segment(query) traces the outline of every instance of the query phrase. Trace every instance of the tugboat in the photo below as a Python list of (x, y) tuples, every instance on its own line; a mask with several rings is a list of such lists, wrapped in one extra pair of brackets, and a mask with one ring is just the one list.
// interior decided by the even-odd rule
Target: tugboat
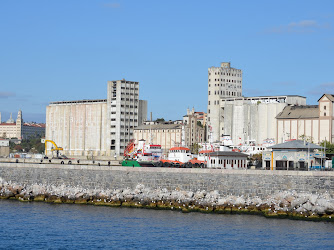
[(163, 159), (158, 162), (156, 162), (155, 166), (160, 167), (168, 167), (187, 168), (205, 168), (206, 166), (206, 161), (202, 160), (199, 160), (191, 154), (190, 149), (185, 147), (174, 147), (169, 150), (168, 159), (166, 160)]

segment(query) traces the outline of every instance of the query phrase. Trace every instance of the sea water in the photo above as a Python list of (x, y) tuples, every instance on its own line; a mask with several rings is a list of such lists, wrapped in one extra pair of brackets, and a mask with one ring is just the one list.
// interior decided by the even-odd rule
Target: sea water
[(283, 249), (334, 249), (334, 223), (322, 222), (297, 221), (285, 219), (268, 219), (260, 216), (248, 215), (207, 214), (195, 213), (183, 213), (175, 211), (169, 211), (129, 208), (118, 208), (83, 205), (54, 204), (33, 202), (29, 203), (7, 200), (0, 200), (0, 249), (94, 249), (98, 248), (107, 249), (164, 249), (225, 249), (229, 248), (264, 249), (278, 248)]

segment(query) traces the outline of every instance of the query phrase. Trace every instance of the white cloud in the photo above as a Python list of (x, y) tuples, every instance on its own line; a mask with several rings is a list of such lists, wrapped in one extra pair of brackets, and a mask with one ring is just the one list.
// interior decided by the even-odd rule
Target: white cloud
[(283, 25), (276, 27), (271, 28), (265, 31), (268, 33), (307, 33), (314, 32), (321, 29), (326, 29), (330, 28), (330, 24), (319, 24), (317, 21), (313, 20), (303, 20), (296, 22), (292, 22), (286, 25)]
[(334, 94), (334, 82), (329, 82), (331, 83), (326, 83), (320, 84), (316, 86), (315, 86), (307, 92), (308, 94), (316, 96), (320, 96), (324, 94)]
[(15, 95), (15, 93), (11, 92), (0, 92), (0, 98), (5, 98), (14, 97)]
[(104, 2), (103, 7), (108, 8), (120, 8), (120, 4), (118, 3), (105, 3)]

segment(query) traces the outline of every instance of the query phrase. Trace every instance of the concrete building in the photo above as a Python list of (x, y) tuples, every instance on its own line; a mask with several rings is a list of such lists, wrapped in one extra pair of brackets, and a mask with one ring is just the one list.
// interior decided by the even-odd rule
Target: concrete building
[[(62, 147), (64, 150), (60, 153), (70, 156), (106, 156), (110, 155), (110, 136), (108, 136), (108, 127), (110, 127), (110, 123), (108, 119), (108, 113), (107, 100), (103, 99), (98, 100), (65, 101), (57, 102), (52, 102), (46, 109), (46, 139), (54, 141), (58, 147)], [(51, 156), (51, 144), (48, 144), (48, 152)]]
[(134, 135), (135, 143), (139, 143), (139, 140), (144, 140), (148, 143), (157, 145), (161, 145), (164, 154), (167, 154), (169, 149), (176, 146), (180, 146), (184, 145), (184, 141), (183, 137), (184, 133), (184, 128), (183, 124), (166, 122), (167, 123), (158, 123), (141, 125), (134, 129)]
[(220, 123), (221, 128), (221, 136), (227, 135), (231, 136), (232, 141), (234, 145), (244, 144), (250, 142), (253, 144), (262, 144), (265, 139), (273, 139), (277, 143), (276, 132), (277, 124), (275, 118), (287, 105), (306, 105), (306, 98), (301, 96), (291, 95), (287, 95), (285, 96), (273, 96), (251, 97), (244, 97), (224, 99), (220, 104), (221, 110), (221, 115), (222, 119)]
[(0, 139), (0, 157), (8, 157), (10, 152), (9, 139)]
[(272, 151), (263, 152), (262, 159), (262, 165), (264, 169), (271, 170), (306, 170), (315, 168), (316, 169), (321, 168), (325, 163), (325, 155), (322, 147), (311, 143), (300, 140), (293, 140), (283, 143), (277, 144), (271, 147), (270, 147)]
[(37, 136), (44, 136), (45, 134), (45, 124), (39, 123), (24, 123), (23, 121), (22, 114), (22, 110), (18, 111), (17, 119), (15, 121), (12, 117), (12, 113), (9, 119), (5, 122), (1, 122), (1, 112), (0, 115), (0, 138), (6, 138), (10, 139), (15, 138), (19, 140), (26, 139)]
[(47, 108), (47, 116), (46, 139), (53, 140), (56, 144), (64, 149), (64, 154), (71, 156), (108, 156), (121, 155), (129, 142), (133, 137), (133, 129), (139, 125), (141, 121), (147, 117), (147, 101), (139, 101), (139, 82), (122, 80), (108, 81), (107, 86), (107, 99), (55, 102), (52, 102)]
[(221, 104), (223, 100), (227, 98), (238, 97), (242, 97), (242, 70), (233, 68), (231, 68), (230, 63), (226, 62), (222, 62), (220, 67), (212, 67), (208, 69), (208, 100), (207, 119), (207, 123), (209, 127), (211, 133), (207, 135), (210, 136), (212, 141), (218, 141), (223, 133), (222, 129), (223, 117), (223, 113), (221, 109)]
[(195, 112), (194, 108), (191, 110), (187, 109), (187, 115), (183, 116), (183, 121), (185, 132), (185, 146), (191, 148), (193, 144), (203, 143), (206, 141), (205, 132), (205, 128), (203, 125), (203, 119), (205, 124), (205, 113), (203, 112)]
[(318, 101), (319, 105), (309, 105), (287, 106), (276, 116), (276, 134), (277, 142), (285, 142), (285, 140), (296, 139), (304, 139), (304, 136), (307, 140), (318, 144), (321, 142), (326, 140), (333, 144), (334, 140), (334, 111), (333, 107), (334, 101), (334, 95), (330, 94), (324, 94)]

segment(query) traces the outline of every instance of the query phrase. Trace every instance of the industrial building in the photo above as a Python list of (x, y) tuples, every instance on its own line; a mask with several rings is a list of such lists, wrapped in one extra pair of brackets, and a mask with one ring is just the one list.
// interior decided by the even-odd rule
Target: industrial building
[(294, 95), (266, 96), (250, 97), (244, 97), (242, 94), (242, 70), (231, 67), (230, 63), (223, 62), (220, 67), (212, 67), (208, 69), (208, 89), (207, 132), (207, 140), (211, 143), (222, 141), (227, 135), (231, 138), (234, 145), (247, 144), (257, 145), (262, 144), (265, 140), (269, 139), (277, 144), (278, 138), (276, 117), (286, 106), (299, 105), (306, 105), (306, 98), (302, 96)]
[(147, 101), (143, 101), (139, 100), (139, 82), (129, 81), (123, 80), (108, 81), (107, 86), (107, 99), (89, 100), (71, 101), (53, 102), (47, 107), (46, 114), (46, 138), (55, 142), (59, 146), (63, 148), (63, 153), (69, 156), (120, 156), (129, 142), (133, 137), (133, 129), (142, 123), (147, 118)]
[(305, 139), (318, 144), (325, 140), (334, 143), (334, 111), (333, 107), (334, 101), (334, 95), (330, 94), (324, 94), (318, 101), (319, 105), (303, 105), (287, 106), (276, 116), (276, 134), (277, 142), (285, 142), (286, 140), (297, 139)]
[(270, 139), (277, 143), (276, 131), (277, 129), (276, 117), (286, 106), (293, 105), (306, 105), (306, 98), (301, 96), (293, 95), (287, 95), (285, 96), (273, 96), (247, 97), (231, 98), (222, 100), (221, 106), (222, 122), (221, 121), (222, 136), (226, 135), (230, 135), (234, 145), (245, 144), (249, 144), (250, 141), (253, 144), (262, 144), (264, 140)]
[(134, 139), (137, 144), (140, 140), (144, 140), (148, 143), (156, 145), (161, 145), (164, 154), (167, 154), (169, 149), (173, 147), (178, 146), (184, 145), (184, 126), (182, 123), (176, 122), (175, 123), (169, 122), (156, 123), (152, 122), (148, 122), (145, 124), (141, 125), (134, 129)]

